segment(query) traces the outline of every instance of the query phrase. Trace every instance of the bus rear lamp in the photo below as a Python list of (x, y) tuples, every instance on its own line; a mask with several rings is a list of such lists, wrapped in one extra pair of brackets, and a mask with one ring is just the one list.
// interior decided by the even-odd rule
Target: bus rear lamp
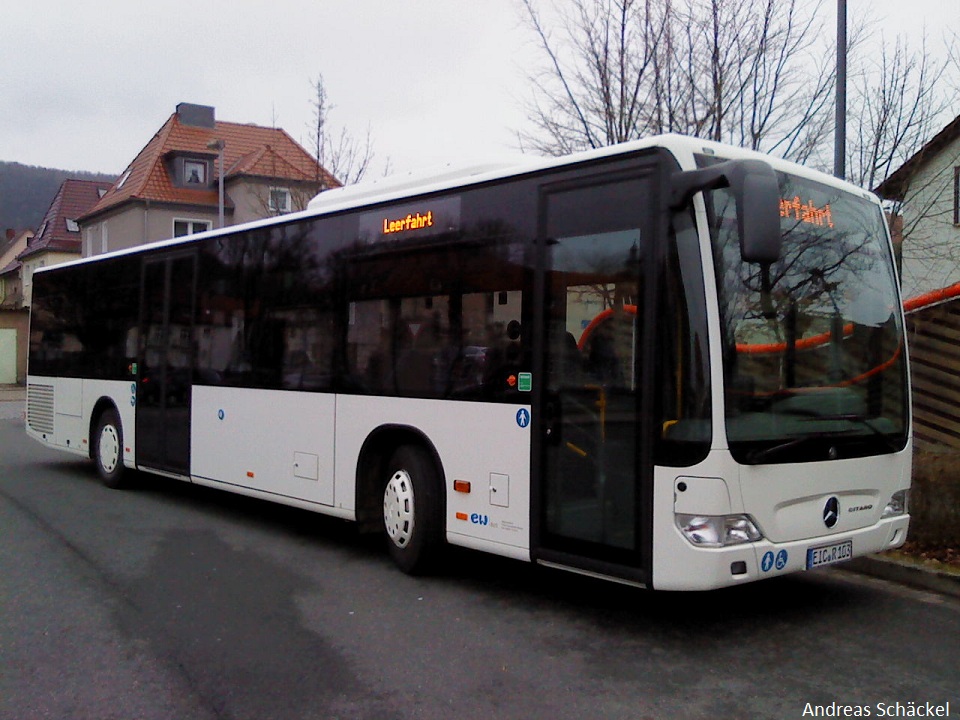
[(903, 515), (909, 513), (909, 489), (904, 489), (894, 493), (887, 504), (882, 513), (881, 519)]
[(676, 514), (677, 526), (691, 544), (702, 547), (723, 547), (758, 541), (762, 539), (763, 535), (748, 515), (709, 516), (704, 515)]

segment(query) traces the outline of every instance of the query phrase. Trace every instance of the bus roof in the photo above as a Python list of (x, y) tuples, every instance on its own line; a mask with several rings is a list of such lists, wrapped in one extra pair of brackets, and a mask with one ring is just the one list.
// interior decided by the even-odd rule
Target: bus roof
[(170, 239), (155, 241), (86, 258), (82, 258), (35, 270), (40, 272), (158, 248), (170, 247), (210, 237), (235, 233), (382, 203), (401, 200), (416, 195), (441, 192), (544, 171), (660, 147), (670, 152), (684, 169), (694, 169), (696, 154), (706, 154), (728, 159), (756, 158), (766, 161), (775, 169), (836, 187), (881, 203), (874, 194), (850, 183), (795, 163), (755, 151), (721, 143), (677, 134), (664, 134), (643, 139), (582, 151), (559, 157), (534, 157), (519, 155), (507, 160), (501, 159), (462, 166), (448, 165), (374, 179), (322, 192), (312, 199), (305, 210)]

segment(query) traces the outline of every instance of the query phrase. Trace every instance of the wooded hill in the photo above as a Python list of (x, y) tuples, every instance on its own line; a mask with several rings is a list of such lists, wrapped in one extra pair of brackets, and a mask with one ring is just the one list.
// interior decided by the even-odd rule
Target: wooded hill
[(23, 165), (19, 163), (0, 161), (0, 234), (8, 228), (19, 230), (37, 228), (63, 180), (70, 178), (86, 180), (115, 180), (116, 176), (78, 171), (71, 171)]

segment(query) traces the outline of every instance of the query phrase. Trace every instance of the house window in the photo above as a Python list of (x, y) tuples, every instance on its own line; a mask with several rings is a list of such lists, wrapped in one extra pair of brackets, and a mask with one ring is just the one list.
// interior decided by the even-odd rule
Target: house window
[(76, 220), (67, 218), (69, 219), (65, 219), (67, 231), (76, 233), (80, 231), (79, 225)]
[(960, 225), (960, 167), (955, 167), (954, 170), (953, 197), (953, 221), (954, 225)]
[(269, 209), (279, 214), (286, 213), (291, 211), (291, 194), (289, 190), (284, 188), (271, 187), (269, 193)]
[(187, 220), (174, 220), (174, 237), (180, 237), (206, 231), (211, 229), (211, 224), (209, 221)]
[(188, 186), (206, 186), (207, 182), (206, 175), (207, 165), (205, 161), (197, 160), (184, 160), (184, 183)]

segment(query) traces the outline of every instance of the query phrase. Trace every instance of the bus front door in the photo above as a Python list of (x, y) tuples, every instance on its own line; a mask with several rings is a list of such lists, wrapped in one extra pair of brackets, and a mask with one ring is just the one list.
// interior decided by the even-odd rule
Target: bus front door
[(187, 476), (190, 470), (190, 406), (193, 365), (193, 337), (196, 260), (192, 253), (145, 259), (143, 273), (136, 424), (136, 461), (139, 466)]
[(641, 285), (645, 213), (644, 198), (649, 197), (649, 180), (644, 177), (553, 192), (546, 196), (546, 298), (544, 316), (546, 327), (546, 385), (542, 399), (539, 557), (543, 560), (643, 581), (645, 561), (640, 463), (642, 436), (638, 419), (642, 381), (638, 350), (642, 336)]

